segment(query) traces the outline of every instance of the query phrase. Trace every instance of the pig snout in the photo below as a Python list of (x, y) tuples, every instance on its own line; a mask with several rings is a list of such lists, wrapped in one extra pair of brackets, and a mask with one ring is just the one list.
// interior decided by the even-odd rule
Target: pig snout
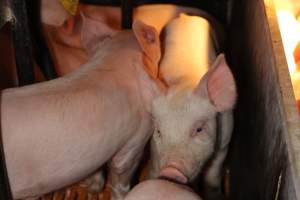
[(188, 180), (188, 178), (177, 168), (173, 166), (168, 166), (164, 168), (163, 168), (160, 173), (159, 176), (160, 178), (164, 178), (175, 181), (176, 182), (183, 184), (187, 184)]

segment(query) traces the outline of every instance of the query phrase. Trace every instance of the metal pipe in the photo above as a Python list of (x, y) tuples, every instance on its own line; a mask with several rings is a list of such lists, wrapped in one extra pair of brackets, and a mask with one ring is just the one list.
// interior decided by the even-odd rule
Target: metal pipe
[(26, 2), (22, 0), (10, 0), (9, 3), (15, 17), (15, 21), (12, 24), (12, 32), (15, 56), (16, 65), (18, 78), (18, 85), (20, 86), (34, 83), (35, 79), (34, 75), (32, 53), (32, 45), (30, 37), (30, 33), (28, 23), (26, 7)]
[(41, 12), (40, 6), (41, 4), (40, 0), (26, 0), (26, 4), (28, 15), (29, 26), (31, 33), (32, 39), (31, 37), (34, 47), (34, 57), (36, 62), (41, 70), (41, 71), (47, 80), (51, 80), (52, 79), (57, 78), (57, 74), (54, 65), (52, 58), (45, 39), (43, 34), (41, 21), (40, 10)]
[(125, 29), (131, 29), (132, 25), (133, 9), (133, 1), (131, 0), (122, 0), (121, 10), (122, 16), (121, 14), (122, 18), (122, 28)]

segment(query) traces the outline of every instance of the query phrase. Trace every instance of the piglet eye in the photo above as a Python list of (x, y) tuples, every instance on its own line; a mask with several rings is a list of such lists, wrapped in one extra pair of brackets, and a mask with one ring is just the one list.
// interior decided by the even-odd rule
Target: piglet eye
[(156, 127), (154, 134), (156, 137), (160, 138), (161, 136), (161, 131), (157, 128)]
[(161, 133), (159, 129), (157, 129), (157, 133), (158, 137), (161, 137)]
[(194, 130), (191, 135), (193, 137), (195, 137), (201, 134), (203, 130), (203, 128), (201, 127), (199, 127), (195, 129)]
[(202, 127), (198, 127), (196, 130), (197, 134), (198, 133), (202, 132), (203, 128)]

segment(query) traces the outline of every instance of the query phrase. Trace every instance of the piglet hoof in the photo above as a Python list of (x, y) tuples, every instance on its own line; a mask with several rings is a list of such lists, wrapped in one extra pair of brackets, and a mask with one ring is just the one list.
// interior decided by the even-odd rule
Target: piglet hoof
[(105, 180), (102, 172), (97, 172), (97, 173), (86, 179), (79, 185), (86, 187), (87, 187), (88, 192), (91, 193), (99, 193), (103, 190), (105, 182)]
[(103, 198), (100, 199), (103, 200), (124, 200), (125, 197), (129, 190), (129, 186), (124, 187), (118, 186), (120, 187), (115, 188), (108, 184), (107, 184), (104, 190), (103, 194)]
[(99, 199), (100, 200), (110, 200), (111, 198), (111, 190), (106, 187), (101, 193)]

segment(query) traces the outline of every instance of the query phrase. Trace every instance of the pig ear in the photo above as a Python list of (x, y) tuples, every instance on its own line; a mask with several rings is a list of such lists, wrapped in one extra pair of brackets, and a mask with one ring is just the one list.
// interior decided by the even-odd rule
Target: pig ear
[(59, 37), (63, 43), (69, 46), (79, 48), (85, 48), (89, 54), (93, 52), (97, 46), (98, 43), (102, 41), (106, 38), (113, 36), (117, 31), (117, 30), (110, 27), (106, 24), (100, 21), (95, 20), (85, 17), (82, 12), (77, 14), (67, 19), (62, 26), (59, 27)]
[(226, 62), (224, 55), (220, 54), (216, 59), (214, 63), (209, 70), (204, 76), (195, 90), (195, 92), (203, 96), (204, 95), (208, 97), (215, 107), (218, 112), (222, 112), (226, 110), (232, 109), (235, 103), (236, 99), (236, 88), (234, 78)]
[(106, 39), (111, 37), (116, 34), (118, 30), (112, 28), (104, 22), (98, 20), (94, 20), (86, 17), (81, 13), (82, 26), (81, 29), (81, 40), (82, 46), (86, 49), (89, 54), (93, 54), (98, 44)]
[(41, 21), (46, 24), (51, 25), (57, 26), (61, 26), (68, 17), (70, 17), (70, 14), (66, 11), (61, 3), (57, 0), (42, 0), (41, 3)]
[(142, 49), (144, 54), (150, 59), (153, 64), (152, 66), (151, 73), (155, 74), (157, 77), (158, 69), (158, 63), (161, 57), (160, 42), (158, 34), (155, 28), (147, 25), (142, 22), (137, 20), (138, 21), (134, 21), (132, 28), (135, 35)]

